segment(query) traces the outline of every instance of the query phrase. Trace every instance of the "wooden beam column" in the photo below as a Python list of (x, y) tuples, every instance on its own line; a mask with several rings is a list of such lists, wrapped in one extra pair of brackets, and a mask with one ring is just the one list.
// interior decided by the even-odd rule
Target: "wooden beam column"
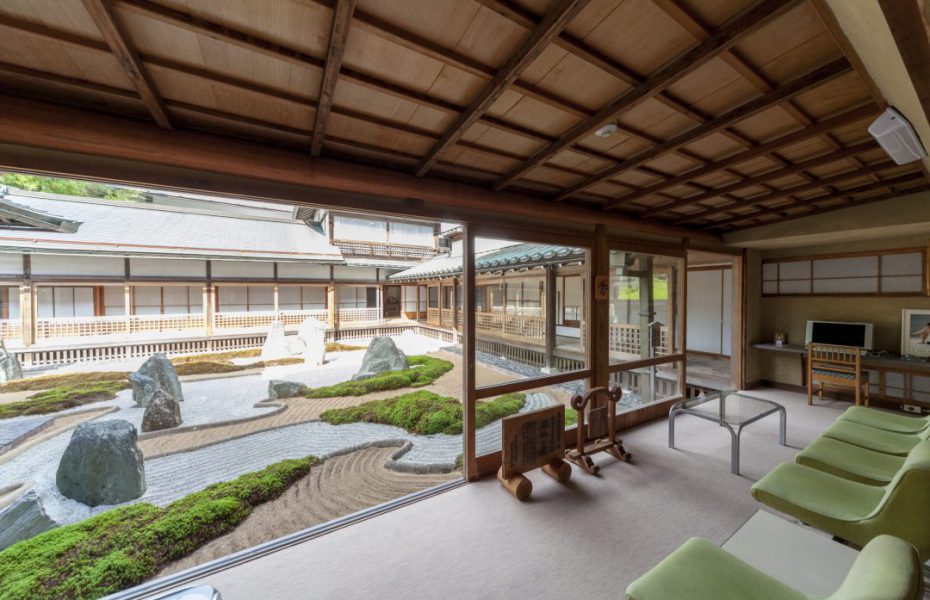
[(23, 254), (23, 280), (19, 290), (20, 296), (20, 315), (22, 335), (22, 341), (25, 347), (33, 345), (36, 340), (36, 317), (37, 313), (36, 300), (36, 288), (31, 276), (31, 256), (28, 254)]
[(464, 321), (462, 343), (463, 367), (463, 405), (464, 456), (465, 478), (470, 481), (478, 478), (476, 447), (476, 399), (475, 342), (476, 334), (474, 317), (476, 304), (475, 293), (475, 269), (474, 232), (466, 223), (464, 227), (463, 247)]
[(355, 5), (355, 0), (337, 0), (333, 10), (333, 18), (328, 53), (324, 69), (316, 111), (311, 143), (311, 157), (319, 157), (321, 150), (329, 114), (332, 108), (333, 99), (340, 71), (350, 24)]
[[(595, 229), (595, 240), (592, 258), (590, 285), (588, 296), (590, 300), (590, 313), (588, 336), (589, 343), (586, 348), (587, 362), (593, 371), (589, 387), (609, 386), (609, 250), (605, 225), (597, 225)], [(599, 285), (607, 288), (607, 294), (599, 294), (598, 289)]]
[(556, 331), (556, 306), (557, 302), (556, 285), (556, 267), (553, 265), (547, 265), (545, 273), (545, 326), (546, 331), (545, 338), (545, 367), (544, 372), (551, 373), (555, 370)]

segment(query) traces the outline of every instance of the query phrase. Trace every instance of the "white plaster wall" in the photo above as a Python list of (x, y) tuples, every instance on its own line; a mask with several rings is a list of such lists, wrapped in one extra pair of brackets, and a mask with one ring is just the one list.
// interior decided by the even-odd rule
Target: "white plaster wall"
[(225, 277), (236, 278), (242, 278), (251, 277), (272, 279), (274, 276), (274, 265), (270, 262), (265, 263), (261, 262), (239, 261), (211, 261), (211, 273), (213, 278), (221, 278)]
[(206, 278), (206, 260), (183, 259), (147, 258), (130, 258), (130, 272), (132, 276), (188, 277), (202, 279)]
[(105, 257), (86, 255), (55, 255), (33, 254), (31, 258), (31, 270), (33, 275), (72, 276), (115, 276), (122, 277), (124, 273), (124, 260), (119, 257)]

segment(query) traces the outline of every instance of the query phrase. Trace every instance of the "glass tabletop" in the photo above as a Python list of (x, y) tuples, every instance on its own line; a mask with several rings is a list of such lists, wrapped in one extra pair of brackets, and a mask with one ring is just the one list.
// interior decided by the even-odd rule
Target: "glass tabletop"
[(733, 425), (738, 425), (778, 410), (780, 406), (775, 402), (755, 397), (733, 390), (709, 394), (680, 402), (677, 407), (679, 410)]

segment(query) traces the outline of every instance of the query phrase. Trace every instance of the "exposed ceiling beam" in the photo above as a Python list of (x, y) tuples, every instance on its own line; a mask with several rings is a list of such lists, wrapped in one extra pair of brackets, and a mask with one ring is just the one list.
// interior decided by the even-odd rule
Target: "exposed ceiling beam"
[(151, 79), (148, 75), (135, 49), (130, 45), (126, 36), (113, 13), (112, 7), (109, 0), (83, 0), (83, 5), (95, 23), (104, 39), (147, 108), (159, 126), (165, 129), (172, 129), (171, 123), (162, 101)]
[(711, 189), (707, 192), (691, 196), (662, 205), (647, 211), (643, 214), (650, 217), (683, 207), (694, 204), (726, 194), (798, 173), (803, 170), (816, 168), (851, 157), (863, 152), (880, 148), (872, 138), (868, 140), (837, 151), (830, 151), (824, 155), (785, 167), (778, 167), (768, 172), (752, 176), (742, 181)]
[(550, 9), (540, 24), (510, 57), (493, 78), (472, 101), (465, 111), (460, 114), (418, 165), (415, 172), (417, 176), (424, 176), (443, 152), (457, 142), (461, 137), (493, 104), (507, 89), (533, 62), (562, 30), (587, 4), (589, 0), (559, 0), (554, 8)]
[(355, 0), (338, 0), (333, 10), (331, 31), (327, 56), (323, 76), (321, 81), (313, 129), (310, 152), (312, 157), (319, 157), (329, 115), (332, 105), (353, 12), (355, 5)]
[(620, 198), (608, 206), (615, 208), (633, 203), (640, 199), (677, 185), (714, 173), (731, 166), (757, 158), (772, 150), (788, 147), (827, 131), (852, 124), (879, 115), (879, 110), (875, 105), (870, 103), (814, 123), (809, 127), (803, 128), (768, 141), (748, 150), (735, 153), (727, 157), (673, 177), (669, 180), (648, 186), (639, 191)]
[(726, 227), (732, 224), (767, 215), (778, 215), (781, 221), (799, 217), (808, 216), (829, 210), (847, 208), (854, 205), (875, 201), (890, 199), (919, 191), (930, 189), (930, 184), (924, 183), (915, 187), (909, 187), (876, 197), (856, 200), (852, 199), (845, 203), (811, 212), (794, 215), (784, 214), (785, 210), (801, 207), (814, 207), (819, 203), (831, 200), (843, 199), (854, 194), (864, 193), (879, 190), (889, 186), (893, 186), (918, 182), (923, 178), (923, 174), (915, 172), (905, 175), (838, 191), (834, 193), (805, 199), (801, 201), (794, 201), (774, 207), (763, 207), (754, 212), (735, 216), (724, 220), (711, 223), (710, 227), (716, 229)]
[[(738, 208), (756, 205), (786, 197), (790, 194), (805, 192), (815, 190), (820, 186), (810, 183), (806, 183), (798, 186), (745, 199), (744, 202), (715, 207), (688, 215), (676, 220), (674, 223), (678, 224), (700, 220)], [(873, 173), (878, 173), (899, 167), (892, 161), (887, 161), (838, 174), (822, 179), (819, 183), (831, 184), (866, 176)], [(793, 201), (802, 204), (812, 201), (816, 198), (805, 198)], [(844, 190), (837, 190), (838, 194), (842, 195), (852, 193)], [(879, 189), (883, 187), (879, 181), (874, 184), (878, 187), (872, 189)], [(892, 179), (888, 179), (886, 185), (893, 185)]]
[[(604, 169), (574, 185), (567, 188), (558, 196), (557, 200), (564, 199), (622, 173), (639, 166), (664, 154), (769, 108), (779, 103), (785, 98), (812, 88), (848, 71), (849, 67), (848, 63), (843, 57), (818, 68), (770, 92), (741, 105), (708, 122), (693, 128), (660, 145), (648, 149), (619, 164)], [(603, 207), (607, 210), (614, 208), (617, 204), (609, 204)]]
[[(0, 100), (0, 136), (5, 154), (0, 166), (22, 168), (26, 159), (17, 148), (29, 148), (29, 157), (43, 153), (75, 158), (92, 157), (98, 166), (115, 163), (132, 166), (138, 174), (167, 169), (185, 169), (193, 178), (196, 174), (245, 178), (257, 185), (264, 181), (277, 186), (287, 186), (304, 194), (318, 190), (322, 193), (369, 196), (392, 200), (402, 214), (415, 214), (446, 209), (447, 214), (493, 215), (502, 219), (532, 223), (544, 219), (548, 202), (526, 194), (494, 192), (482, 186), (429, 178), (417, 178), (412, 174), (322, 158), (307, 162), (305, 154), (260, 144), (189, 131), (166, 132), (137, 120), (115, 117), (85, 110), (72, 109), (53, 104), (2, 96)], [(641, 234), (719, 240), (719, 236), (685, 228), (678, 228), (575, 207), (560, 214), (559, 219), (565, 226), (590, 227), (600, 224)]]
[(619, 114), (655, 96), (677, 80), (703, 65), (733, 45), (742, 37), (757, 30), (773, 19), (781, 15), (797, 4), (797, 0), (759, 0), (754, 5), (740, 13), (726, 23), (712, 36), (685, 52), (654, 72), (640, 85), (615, 98), (591, 117), (571, 128), (554, 143), (540, 149), (510, 173), (495, 184), (495, 189), (502, 189), (546, 160), (589, 135)]

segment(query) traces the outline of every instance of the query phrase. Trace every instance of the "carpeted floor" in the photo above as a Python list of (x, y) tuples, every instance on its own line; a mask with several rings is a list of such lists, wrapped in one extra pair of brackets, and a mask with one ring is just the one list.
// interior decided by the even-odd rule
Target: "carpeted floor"
[(667, 422), (663, 419), (626, 433), (625, 444), (635, 461), (627, 465), (601, 455), (601, 477), (592, 477), (575, 469), (570, 485), (560, 486), (537, 471), (530, 475), (535, 487), (531, 502), (520, 504), (501, 489), (494, 479), (487, 479), (371, 519), (204, 579), (219, 589), (225, 600), (264, 598), (291, 599), (342, 598), (416, 599), (421, 598), (620, 598), (626, 585), (692, 536), (701, 536), (720, 544), (760, 507), (748, 494), (753, 482), (780, 462), (788, 460), (834, 420), (849, 404), (837, 402), (809, 408), (801, 394), (761, 389), (752, 393), (783, 403), (788, 410), (788, 448), (777, 444), (778, 417), (774, 415), (748, 427), (742, 438), (742, 477), (729, 474), (729, 434), (713, 423), (681, 415), (676, 426), (678, 451), (667, 448)]

